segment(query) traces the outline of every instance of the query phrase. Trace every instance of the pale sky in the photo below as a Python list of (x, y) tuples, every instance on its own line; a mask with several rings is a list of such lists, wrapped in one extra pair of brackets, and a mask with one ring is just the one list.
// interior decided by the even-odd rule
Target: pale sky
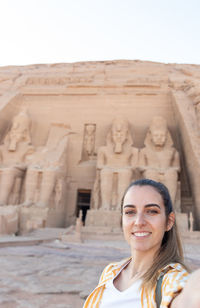
[(137, 59), (169, 63), (187, 63), (200, 64), (200, 0), (195, 0), (0, 0), (0, 66), (36, 64), (41, 63), (62, 63), (82, 61), (91, 61), (124, 59), (133, 60)]

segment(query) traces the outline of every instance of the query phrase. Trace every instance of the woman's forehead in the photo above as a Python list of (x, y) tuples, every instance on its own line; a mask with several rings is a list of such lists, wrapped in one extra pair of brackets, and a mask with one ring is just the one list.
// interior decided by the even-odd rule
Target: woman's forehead
[(142, 186), (134, 185), (133, 186), (129, 188), (125, 196), (124, 195), (124, 200), (123, 205), (127, 204), (128, 203), (136, 205), (139, 204), (148, 204), (150, 203), (163, 204), (164, 207), (164, 204), (163, 199), (160, 193), (153, 187), (149, 185)]

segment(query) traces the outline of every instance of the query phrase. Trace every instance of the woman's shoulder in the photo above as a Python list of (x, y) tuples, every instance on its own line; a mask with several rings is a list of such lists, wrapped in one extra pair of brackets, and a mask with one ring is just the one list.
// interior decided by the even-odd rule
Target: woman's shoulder
[(173, 275), (179, 276), (183, 276), (185, 277), (189, 275), (188, 271), (186, 269), (182, 264), (178, 263), (171, 263), (169, 264), (160, 270), (160, 274), (165, 274), (165, 277), (173, 277)]
[(163, 302), (168, 301), (166, 300), (170, 298), (172, 299), (175, 295), (176, 294), (182, 290), (186, 283), (189, 277), (189, 273), (187, 271), (184, 267), (184, 266), (179, 263), (172, 263), (163, 268), (161, 272), (163, 274), (164, 274), (162, 286)]

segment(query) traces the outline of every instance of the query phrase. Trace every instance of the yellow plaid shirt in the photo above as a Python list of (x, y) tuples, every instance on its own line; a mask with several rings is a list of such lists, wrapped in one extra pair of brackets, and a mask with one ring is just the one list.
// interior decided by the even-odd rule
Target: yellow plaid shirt
[[(178, 263), (172, 263), (164, 267), (160, 272), (160, 273), (168, 271), (164, 276), (162, 283), (162, 300), (160, 308), (168, 308), (172, 300), (175, 296), (177, 292), (181, 291), (185, 284), (188, 278), (188, 274), (186, 270)], [(100, 304), (106, 284), (108, 281), (113, 279), (128, 260), (124, 261), (116, 263), (109, 264), (104, 270), (100, 278), (99, 283), (97, 286), (88, 297), (85, 302), (83, 308), (99, 308)], [(141, 302), (142, 308), (156, 308), (155, 294), (156, 284), (152, 291), (148, 291), (142, 286), (141, 298)]]

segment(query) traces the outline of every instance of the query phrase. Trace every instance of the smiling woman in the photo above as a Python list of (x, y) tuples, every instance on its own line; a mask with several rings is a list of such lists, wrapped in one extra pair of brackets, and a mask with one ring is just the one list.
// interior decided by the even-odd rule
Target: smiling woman
[[(131, 183), (127, 189), (122, 199), (122, 220), (124, 236), (130, 246), (131, 252), (131, 257), (127, 260), (121, 262), (108, 265), (104, 270), (102, 274), (98, 285), (95, 289), (88, 297), (83, 308), (93, 307), (98, 308), (118, 308), (122, 307), (149, 308), (159, 307), (164, 308), (182, 308), (186, 307), (195, 308), (200, 307), (200, 294), (191, 287), (194, 281), (199, 281), (200, 275), (200, 271), (197, 271), (190, 276), (186, 267), (183, 261), (183, 256), (181, 244), (178, 233), (171, 200), (168, 190), (163, 184), (147, 179), (143, 179)], [(188, 307), (185, 305), (191, 303)]]

